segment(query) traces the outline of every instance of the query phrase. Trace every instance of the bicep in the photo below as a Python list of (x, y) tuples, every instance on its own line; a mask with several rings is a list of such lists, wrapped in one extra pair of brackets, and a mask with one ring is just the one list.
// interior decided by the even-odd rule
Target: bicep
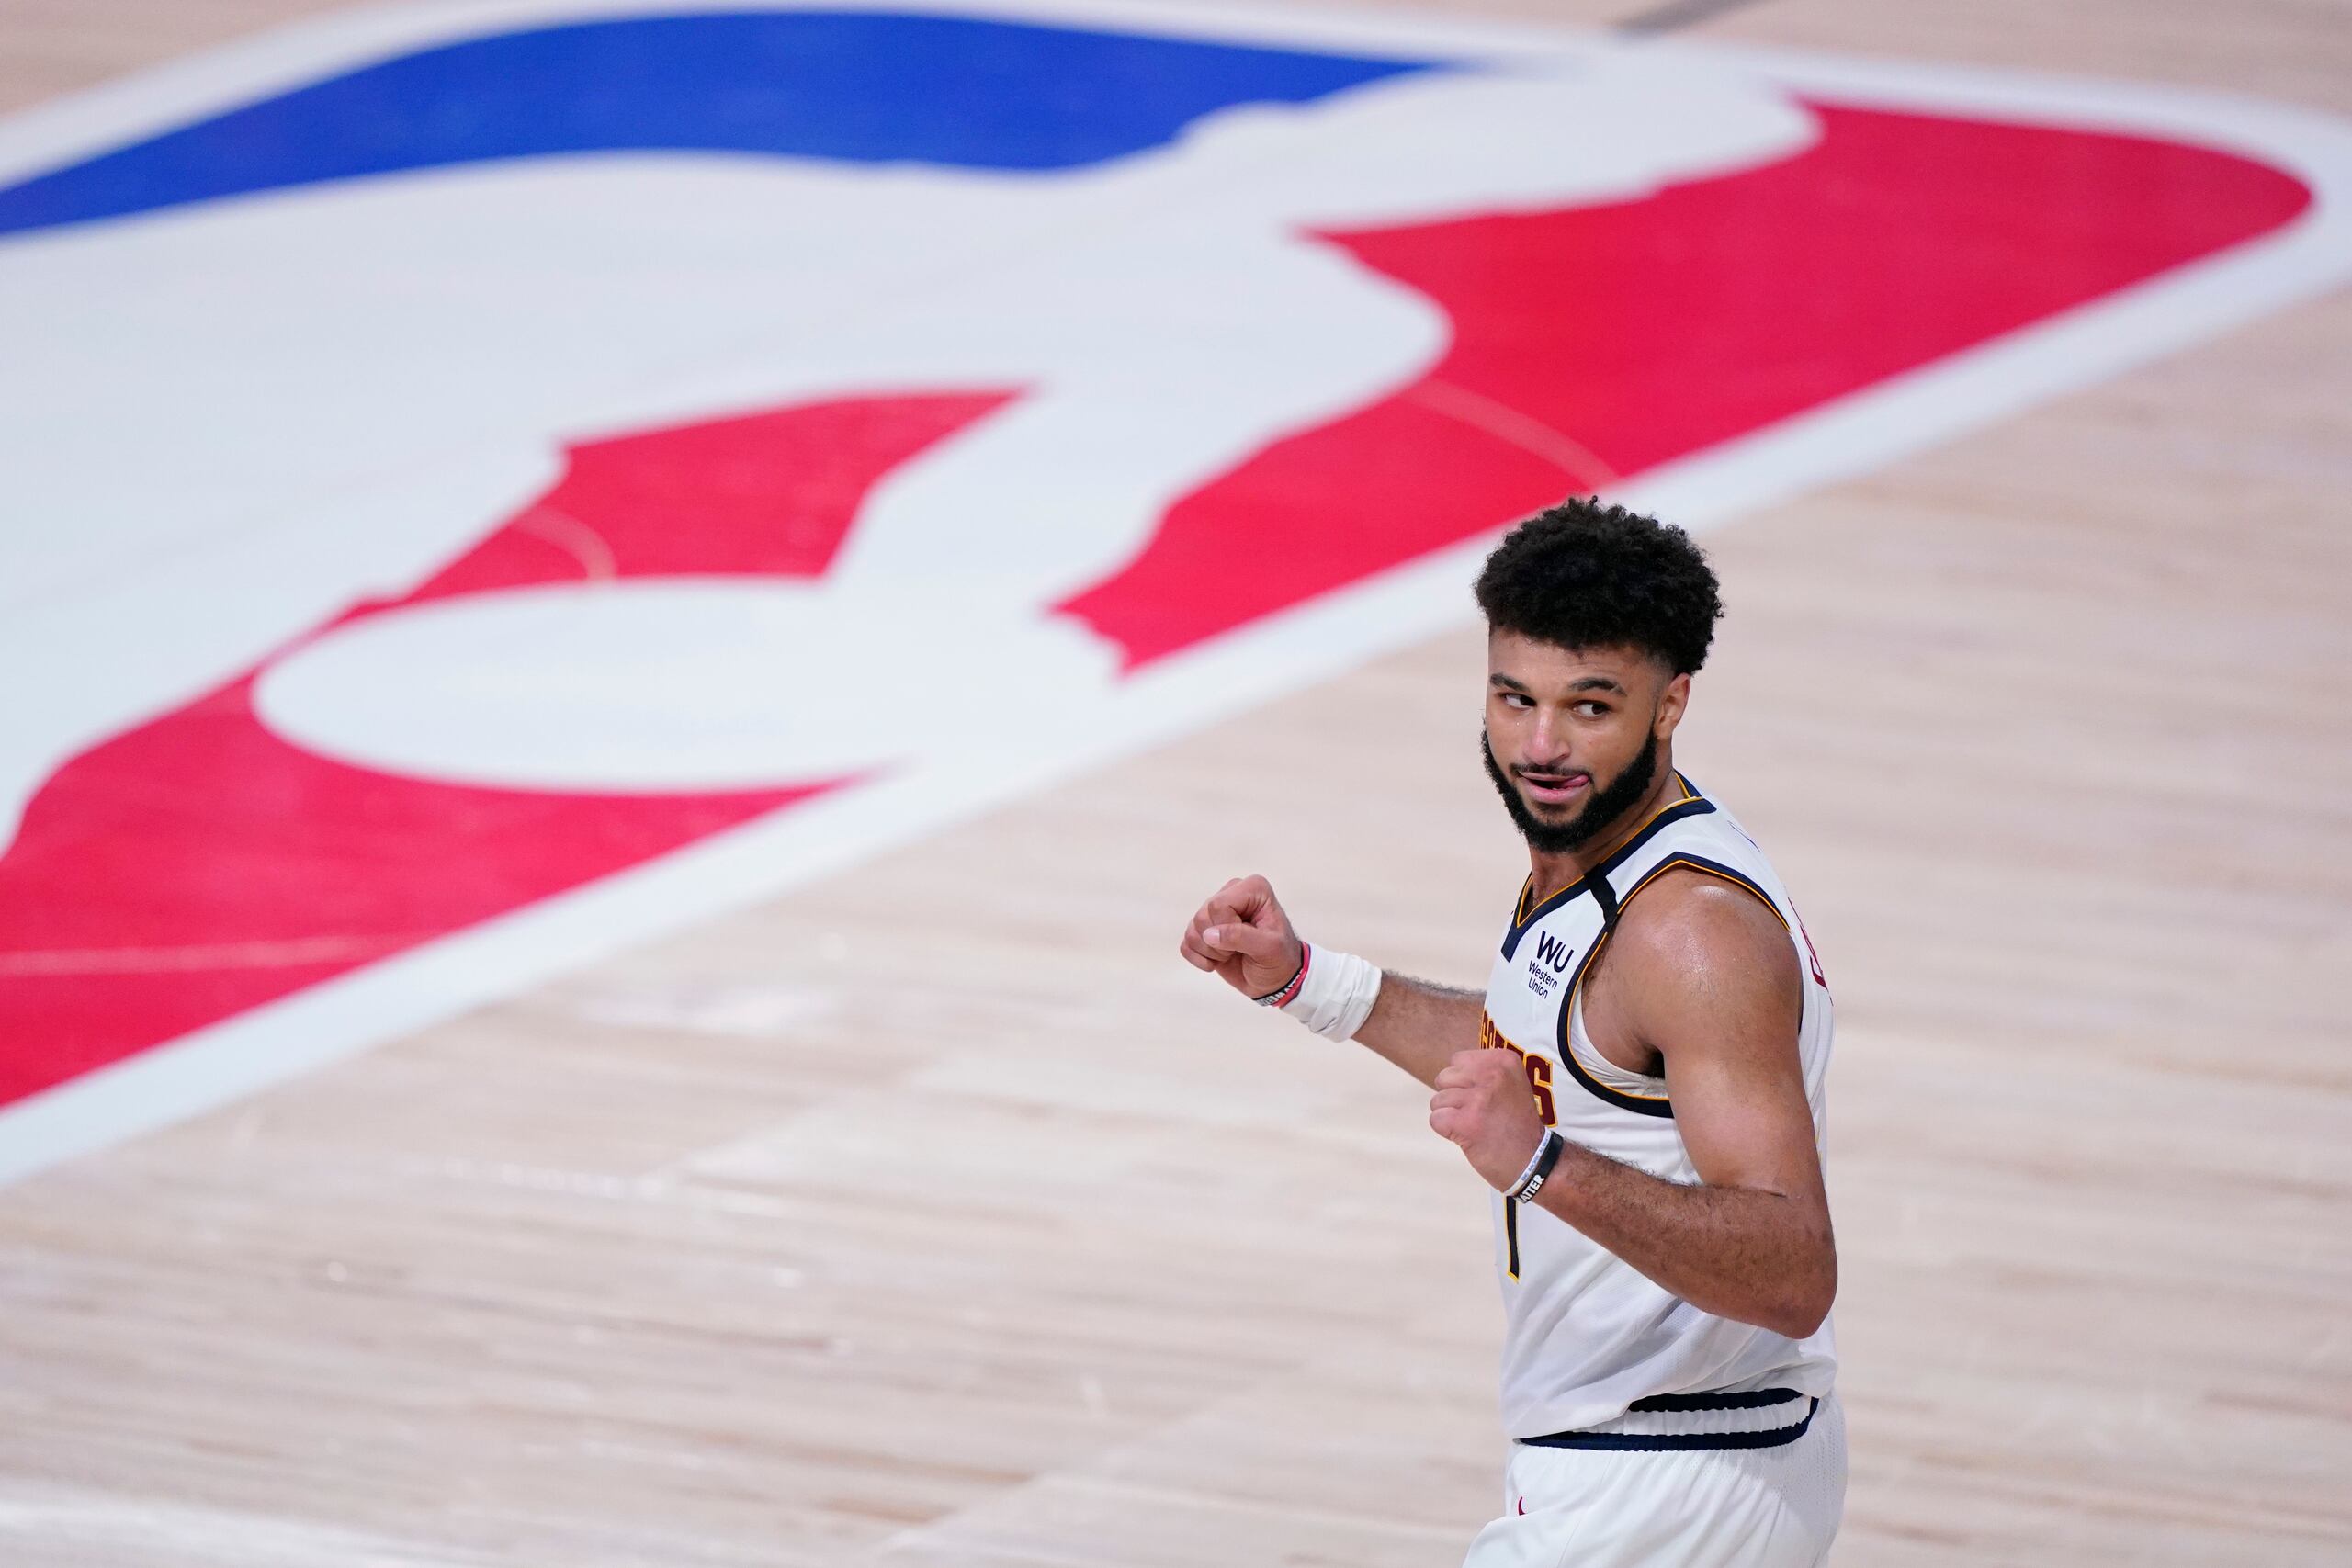
[(1644, 973), (1628, 990), (1635, 999), (1634, 1028), (1661, 1058), (1677, 1124), (1697, 1175), (1708, 1185), (1746, 1188), (1817, 1200), (1823, 1188), (1815, 1130), (1798, 1046), (1804, 995), (1795, 952), (1775, 916), (1744, 892), (1699, 886), (1663, 909), (1647, 940), (1634, 943)]

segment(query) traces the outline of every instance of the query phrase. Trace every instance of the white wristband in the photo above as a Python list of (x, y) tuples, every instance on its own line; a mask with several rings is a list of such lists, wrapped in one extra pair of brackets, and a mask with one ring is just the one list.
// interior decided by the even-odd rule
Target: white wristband
[(1369, 1016), (1376, 1001), (1382, 980), (1382, 970), (1364, 959), (1331, 949), (1316, 948), (1297, 994), (1282, 1010), (1323, 1037), (1342, 1041), (1351, 1039)]

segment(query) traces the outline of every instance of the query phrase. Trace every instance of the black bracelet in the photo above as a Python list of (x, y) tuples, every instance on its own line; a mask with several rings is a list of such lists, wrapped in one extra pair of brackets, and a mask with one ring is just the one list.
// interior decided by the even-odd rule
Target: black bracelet
[(1547, 1129), (1537, 1152), (1520, 1181), (1506, 1196), (1514, 1201), (1523, 1203), (1532, 1201), (1544, 1184), (1559, 1158), (1565, 1141), (1555, 1130)]

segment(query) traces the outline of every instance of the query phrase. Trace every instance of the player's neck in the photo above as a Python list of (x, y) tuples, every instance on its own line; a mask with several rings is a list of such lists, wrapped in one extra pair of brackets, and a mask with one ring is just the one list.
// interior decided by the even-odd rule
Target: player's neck
[(1657, 773), (1642, 797), (1577, 849), (1551, 855), (1530, 847), (1532, 878), (1535, 903), (1573, 884), (1616, 852), (1623, 842), (1668, 802), (1680, 795), (1684, 788), (1673, 764), (1670, 747), (1661, 747)]

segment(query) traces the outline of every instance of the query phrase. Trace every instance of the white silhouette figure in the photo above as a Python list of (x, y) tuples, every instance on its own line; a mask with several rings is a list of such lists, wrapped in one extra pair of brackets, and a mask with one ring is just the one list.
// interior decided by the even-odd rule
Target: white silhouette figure
[(0, 846), (40, 783), (71, 755), (234, 676), (364, 595), (401, 595), (551, 481), (562, 442), (823, 398), (1014, 386), (1017, 399), (893, 471), (873, 491), (823, 583), (628, 579), (450, 599), (368, 618), (278, 658), (258, 689), (263, 719), (297, 744), (390, 772), (550, 790), (707, 789), (827, 776), (981, 737), (1082, 699), (1110, 681), (1110, 653), (1043, 609), (1132, 559), (1170, 503), (1275, 440), (1323, 424), (1412, 384), (1446, 349), (1447, 321), (1430, 302), (1308, 232), (1611, 201), (1789, 156), (1814, 138), (1810, 117), (1771, 89), (1652, 46), (1597, 47), (1571, 66), (1434, 72), (1377, 82), (1304, 107), (1247, 107), (1207, 117), (1172, 145), (1081, 171), (1025, 175), (700, 155), (599, 154), (438, 170), (275, 193), (0, 242), (0, 660), (17, 675), (0, 694)]

